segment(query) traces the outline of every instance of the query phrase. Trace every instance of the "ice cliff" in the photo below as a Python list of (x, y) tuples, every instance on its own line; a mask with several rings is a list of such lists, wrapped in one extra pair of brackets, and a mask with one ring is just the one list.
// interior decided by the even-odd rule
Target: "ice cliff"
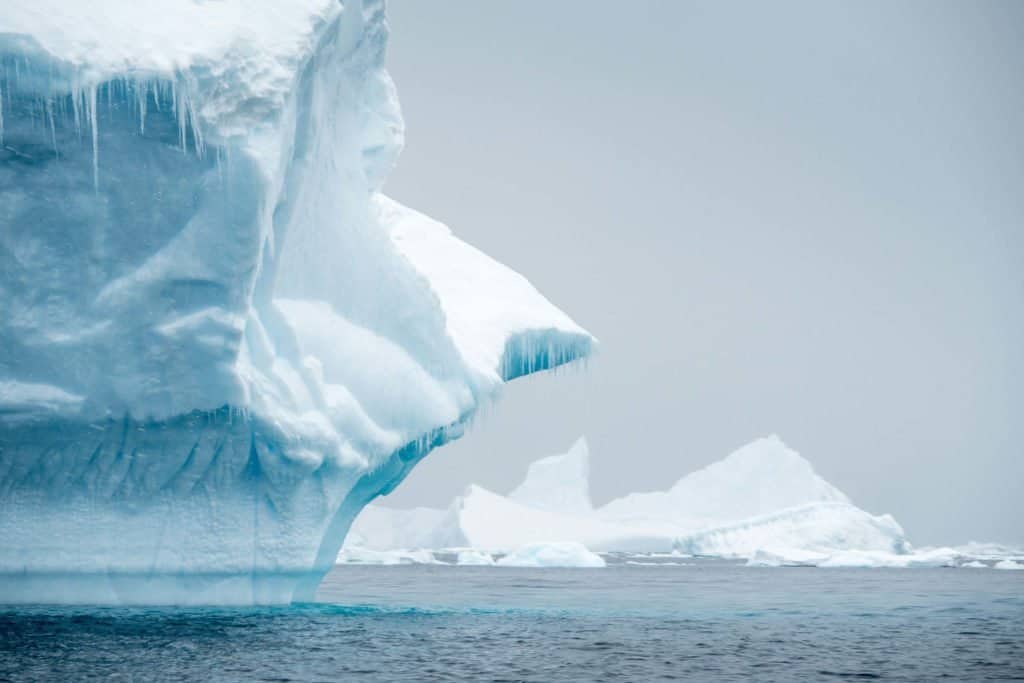
[(354, 516), (373, 498), (392, 489), (428, 451), (461, 434), (470, 417), (508, 380), (587, 356), (592, 337), (541, 296), (525, 279), (454, 237), (446, 227), (379, 194), (403, 143), (403, 125), (393, 84), (383, 66), (388, 31), (382, 2), (325, 0), (192, 2), (13, 0), (0, 11), (0, 602), (275, 603), (309, 598), (334, 559)]

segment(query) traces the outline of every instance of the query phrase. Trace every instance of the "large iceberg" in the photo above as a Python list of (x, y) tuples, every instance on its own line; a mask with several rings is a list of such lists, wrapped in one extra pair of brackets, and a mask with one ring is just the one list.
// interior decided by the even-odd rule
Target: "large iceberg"
[(508, 380), (587, 356), (593, 339), (520, 276), (454, 237), (446, 227), (379, 194), (403, 143), (403, 125), (393, 85), (383, 65), (388, 32), (380, 0), (228, 0), (216, 2), (13, 0), (0, 11), (0, 601), (267, 603), (306, 599), (332, 564), (353, 518), (371, 499), (394, 488), (426, 452), (460, 435), (473, 414)]

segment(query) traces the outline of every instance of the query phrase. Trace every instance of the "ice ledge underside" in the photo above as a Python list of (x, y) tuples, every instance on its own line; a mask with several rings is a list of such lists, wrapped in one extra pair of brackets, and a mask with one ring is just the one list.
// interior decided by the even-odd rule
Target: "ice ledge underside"
[[(352, 522), (366, 503), (393, 490), (428, 452), (462, 435), (473, 415), (436, 429), (392, 453), (368, 472), (327, 460), (311, 469), (308, 460), (289, 456), (319, 446), (286, 436), (275, 427), (244, 412), (226, 407), (216, 411), (200, 411), (168, 421), (111, 420), (90, 424), (32, 419), (0, 420), (0, 538), (0, 603), (231, 604), (276, 604), (311, 600), (322, 577), (331, 568)], [(582, 358), (590, 351), (590, 338), (571, 338), (563, 346), (549, 333), (510, 339), (504, 365), (515, 370), (542, 371)], [(523, 356), (526, 349), (539, 349), (533, 359)]]

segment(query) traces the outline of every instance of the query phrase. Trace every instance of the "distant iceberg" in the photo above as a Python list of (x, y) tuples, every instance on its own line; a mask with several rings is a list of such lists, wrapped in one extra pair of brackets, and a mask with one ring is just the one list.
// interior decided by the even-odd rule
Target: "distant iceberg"
[(628, 555), (627, 564), (659, 564), (672, 557), (703, 556), (746, 560), (749, 566), (889, 567), (970, 566), (1011, 566), (1024, 552), (996, 544), (971, 544), (955, 548), (912, 548), (901, 526), (889, 515), (873, 515), (855, 506), (846, 495), (815, 472), (811, 464), (774, 435), (754, 441), (719, 461), (682, 478), (667, 491), (631, 494), (594, 509), (588, 491), (589, 451), (582, 437), (565, 454), (545, 457), (530, 465), (525, 480), (506, 497), (473, 484), (446, 509), (393, 510), (373, 504), (355, 522), (348, 545), (378, 548), (470, 548), (494, 554), (520, 555), (520, 549), (558, 542), (574, 542), (592, 551)]
[(534, 543), (525, 545), (499, 559), (495, 564), (505, 567), (559, 567), (602, 568), (606, 566), (604, 559), (587, 549), (583, 544), (572, 541)]
[(429, 561), (457, 552), (460, 564), (473, 563), (472, 558), (497, 556), (499, 566), (517, 565), (546, 566), (526, 559), (566, 544), (604, 554), (608, 561), (633, 566), (688, 566), (680, 558), (705, 557), (744, 560), (749, 567), (911, 568), (915, 567), (1024, 568), (1024, 549), (990, 543), (974, 543), (953, 547), (912, 547), (899, 524), (889, 515), (873, 515), (855, 506), (844, 493), (819, 476), (807, 460), (788, 447), (775, 435), (749, 443), (725, 458), (682, 478), (667, 491), (631, 494), (594, 509), (588, 492), (589, 450), (582, 437), (564, 454), (545, 457), (530, 465), (524, 481), (506, 496), (473, 484), (446, 509), (397, 510), (370, 504), (355, 522), (345, 546), (357, 554), (363, 547), (393, 553), (399, 548), (429, 550)]
[(275, 603), (311, 598), (320, 578), (332, 565), (352, 520), (370, 500), (393, 489), (428, 451), (460, 436), (477, 409), (490, 401), (506, 381), (586, 357), (595, 340), (519, 275), (453, 236), (447, 227), (382, 195), (380, 190), (403, 145), (404, 127), (393, 82), (384, 68), (388, 29), (381, 0), (240, 0), (236, 2), (34, 1), (4, 3), (0, 23), (0, 602), (197, 603)]

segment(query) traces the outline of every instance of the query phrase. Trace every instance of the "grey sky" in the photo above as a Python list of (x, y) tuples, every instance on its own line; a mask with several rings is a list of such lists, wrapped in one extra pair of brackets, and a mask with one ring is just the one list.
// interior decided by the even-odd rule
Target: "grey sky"
[(516, 484), (533, 458), (565, 450), (578, 434), (587, 434), (592, 450), (592, 494), (598, 504), (629, 491), (659, 489), (758, 436), (774, 432), (812, 461), (820, 473), (871, 512), (892, 512), (917, 544), (984, 539), (1024, 542), (1024, 40), (1023, 2), (836, 2), (762, 3), (659, 1), (597, 3), (580, 0), (502, 2), (391, 0), (390, 70), (398, 85), (407, 124), (407, 147), (386, 189), (393, 197), (448, 223), (459, 236), (526, 275), (543, 293), (601, 339), (602, 350), (586, 371), (514, 381), (497, 407), (465, 438), (430, 455), (385, 503), (443, 505), (472, 481), (503, 492)]

